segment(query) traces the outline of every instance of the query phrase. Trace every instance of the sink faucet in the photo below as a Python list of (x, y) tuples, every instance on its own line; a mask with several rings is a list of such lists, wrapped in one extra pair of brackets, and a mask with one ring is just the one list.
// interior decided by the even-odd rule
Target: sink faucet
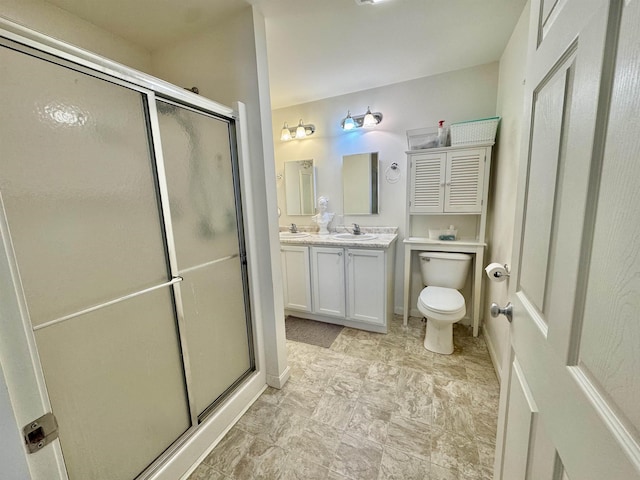
[(296, 233), (298, 232), (297, 225), (294, 223), (292, 223), (290, 229), (289, 229), (291, 233)]
[(354, 223), (353, 226), (353, 234), (356, 235), (360, 235), (361, 233), (360, 226), (358, 224)]

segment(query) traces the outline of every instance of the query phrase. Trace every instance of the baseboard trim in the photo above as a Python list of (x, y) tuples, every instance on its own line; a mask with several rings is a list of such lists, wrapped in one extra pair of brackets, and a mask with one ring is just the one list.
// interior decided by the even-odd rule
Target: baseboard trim
[(267, 387), (266, 385), (260, 389), (250, 401), (233, 419), (215, 438), (192, 465), (180, 478), (182, 480), (187, 480), (188, 478), (220, 442), (231, 429), (262, 394)]
[(268, 385), (274, 388), (280, 389), (284, 387), (290, 376), (291, 370), (288, 364), (284, 371), (278, 376), (271, 375), (267, 374), (266, 379)]
[(490, 336), (488, 333), (486, 328), (483, 328), (482, 331), (483, 337), (488, 348), (489, 354), (497, 377), (500, 384), (502, 383), (502, 378), (500, 364), (496, 351)]

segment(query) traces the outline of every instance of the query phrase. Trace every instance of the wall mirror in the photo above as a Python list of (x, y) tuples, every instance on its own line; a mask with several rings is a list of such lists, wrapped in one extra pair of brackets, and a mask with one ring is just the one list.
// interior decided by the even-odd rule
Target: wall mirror
[(315, 212), (315, 182), (314, 165), (313, 160), (302, 160), (298, 161), (288, 161), (284, 163), (285, 198), (287, 215), (313, 215)]
[(344, 210), (344, 215), (370, 215), (379, 213), (378, 157), (378, 152), (374, 153), (363, 153), (343, 156), (343, 165), (342, 169), (343, 179), (343, 188)]

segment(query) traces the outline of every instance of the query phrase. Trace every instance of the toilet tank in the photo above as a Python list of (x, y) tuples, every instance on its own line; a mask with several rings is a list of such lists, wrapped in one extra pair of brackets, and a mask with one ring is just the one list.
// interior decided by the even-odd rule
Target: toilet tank
[(422, 278), (422, 281), (425, 286), (436, 286), (456, 289), (460, 289), (464, 286), (467, 276), (472, 257), (470, 255), (458, 253), (434, 252), (423, 252), (419, 254)]

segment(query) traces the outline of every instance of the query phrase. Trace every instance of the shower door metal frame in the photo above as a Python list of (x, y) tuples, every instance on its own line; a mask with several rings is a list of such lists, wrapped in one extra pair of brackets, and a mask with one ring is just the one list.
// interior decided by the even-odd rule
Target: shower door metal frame
[[(195, 452), (187, 452), (221, 438), (228, 426), (215, 423), (229, 422), (247, 409), (245, 405), (230, 406), (232, 402), (248, 402), (263, 391), (266, 383), (260, 321), (260, 315), (253, 315), (251, 305), (255, 305), (258, 288), (258, 275), (248, 262), (257, 246), (245, 232), (254, 215), (252, 204), (246, 139), (243, 133), (247, 131), (244, 105), (238, 102), (235, 110), (204, 98), (168, 83), (0, 18), (0, 45), (139, 92), (146, 107), (150, 160), (153, 164), (161, 226), (165, 240), (169, 278), (166, 283), (133, 295), (172, 285), (183, 361), (191, 427), (140, 475), (139, 479), (172, 479), (192, 463)], [(230, 143), (238, 148), (232, 150), (236, 212), (245, 298), (251, 369), (230, 388), (236, 391), (225, 392), (224, 405), (216, 412), (206, 411), (207, 419), (197, 417), (190, 389), (190, 371), (188, 349), (185, 343), (184, 324), (178, 284), (182, 278), (175, 276), (176, 258), (156, 107), (156, 98), (229, 122)], [(20, 283), (17, 264), (0, 195), (0, 284), (9, 296), (9, 301), (0, 306), (0, 313), (9, 319), (2, 324), (6, 329), (2, 336), (14, 340), (0, 343), (0, 360), (4, 360), (0, 374), (4, 374), (12, 399), (12, 407), (19, 426), (52, 410), (22, 287)], [(32, 479), (68, 479), (61, 448), (58, 440), (34, 455), (25, 455)], [(89, 309), (93, 310), (127, 299), (129, 295)], [(183, 461), (174, 461), (178, 451), (185, 453)], [(240, 185), (245, 186), (240, 197)]]
[[(247, 267), (247, 250), (243, 217), (243, 209), (240, 185), (240, 175), (238, 159), (236, 155), (237, 148), (230, 151), (233, 175), (234, 197), (236, 208), (236, 223), (238, 235), (239, 251), (238, 255), (227, 257), (202, 265), (183, 270), (182, 273), (239, 256), (242, 273), (245, 310), (249, 342), (250, 368), (230, 386), (199, 415), (196, 409), (190, 389), (191, 379), (191, 370), (186, 335), (182, 335), (186, 330), (181, 289), (176, 285), (174, 291), (177, 319), (180, 331), (180, 337), (183, 350), (186, 354), (185, 365), (190, 414), (192, 426), (196, 426), (209, 416), (218, 404), (248, 376), (256, 367), (253, 336), (251, 300), (249, 295), (250, 287), (247, 282), (249, 277)], [(162, 147), (162, 140), (158, 118), (156, 100), (208, 117), (228, 121), (229, 140), (231, 147), (237, 145), (235, 131), (235, 123), (225, 116), (215, 115), (197, 108), (191, 107), (164, 97), (159, 97), (151, 93), (148, 106), (151, 140), (154, 147), (156, 168), (160, 193), (159, 202), (161, 206), (166, 235), (169, 267), (173, 278), (181, 278), (177, 260), (177, 255), (173, 230), (167, 182)]]

